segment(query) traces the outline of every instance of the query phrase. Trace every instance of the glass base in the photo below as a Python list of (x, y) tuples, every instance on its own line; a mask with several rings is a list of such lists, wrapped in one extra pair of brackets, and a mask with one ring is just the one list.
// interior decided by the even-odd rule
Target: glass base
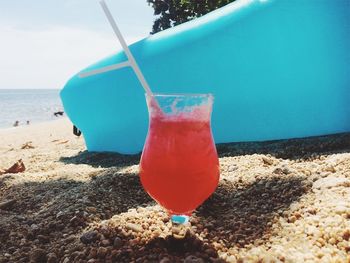
[(189, 216), (183, 215), (171, 215), (172, 231), (173, 238), (182, 239), (186, 236), (186, 233), (190, 231), (190, 227)]

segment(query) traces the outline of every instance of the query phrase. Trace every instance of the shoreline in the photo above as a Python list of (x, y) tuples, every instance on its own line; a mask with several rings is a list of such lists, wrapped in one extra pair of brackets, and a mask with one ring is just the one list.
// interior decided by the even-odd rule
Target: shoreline
[(1, 106), (0, 119), (0, 129), (12, 128), (16, 123), (22, 126), (27, 126), (27, 122), (29, 121), (29, 125), (54, 120), (57, 118), (53, 114), (60, 111), (63, 111), (63, 105), (60, 96), (60, 89), (0, 89), (0, 102)]
[(62, 117), (58, 117), (57, 119), (46, 120), (35, 122), (28, 124), (24, 124), (17, 126), (4, 127), (0, 127), (0, 131), (7, 130), (14, 130), (18, 128), (21, 128), (30, 127), (42, 124), (54, 122), (62, 120), (68, 120), (69, 122), (69, 118), (66, 116)]

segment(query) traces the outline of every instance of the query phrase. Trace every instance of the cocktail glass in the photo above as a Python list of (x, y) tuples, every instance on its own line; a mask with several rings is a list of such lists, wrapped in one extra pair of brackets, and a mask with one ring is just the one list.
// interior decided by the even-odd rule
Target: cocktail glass
[(219, 179), (219, 163), (216, 149), (211, 130), (211, 117), (213, 98), (211, 94), (155, 94), (146, 96), (150, 121), (149, 128), (140, 163), (140, 178), (144, 188), (150, 196), (168, 212), (171, 218), (173, 235), (177, 237), (182, 237), (186, 234), (189, 217), (193, 211), (207, 199), (216, 189)]

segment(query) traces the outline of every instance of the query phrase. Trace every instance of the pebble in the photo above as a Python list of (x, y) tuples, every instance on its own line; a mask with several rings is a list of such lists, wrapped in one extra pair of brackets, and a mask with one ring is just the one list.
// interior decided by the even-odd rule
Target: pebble
[(228, 168), (228, 172), (233, 172), (237, 170), (238, 168), (238, 166), (236, 165), (230, 165)]
[(350, 239), (350, 229), (349, 229), (345, 230), (345, 231), (342, 236), (343, 239), (347, 241), (349, 241)]
[(80, 222), (80, 218), (78, 216), (74, 216), (70, 219), (69, 223), (70, 221), (70, 224), (74, 225), (78, 225)]
[(160, 263), (172, 263), (172, 261), (167, 257), (163, 258), (160, 260)]
[(107, 239), (105, 239), (101, 241), (101, 244), (106, 247), (107, 246), (111, 245), (110, 244), (110, 241)]
[(290, 168), (286, 167), (285, 166), (282, 170), (282, 172), (286, 175), (290, 174), (291, 172), (292, 174), (292, 170)]
[(14, 199), (6, 201), (0, 203), (0, 209), (4, 210), (9, 209), (16, 203), (16, 200), (12, 200)]
[(332, 237), (332, 238), (329, 239), (328, 242), (333, 245), (336, 244), (336, 239)]
[(58, 262), (57, 255), (54, 253), (49, 253), (47, 256), (47, 263), (56, 263)]
[(313, 189), (318, 189), (331, 188), (341, 186), (344, 184), (349, 183), (349, 180), (346, 178), (342, 178), (331, 176), (326, 177), (321, 179), (319, 179), (313, 183)]
[(273, 173), (275, 174), (282, 175), (283, 174), (283, 170), (279, 167), (275, 169), (274, 169)]
[(290, 219), (288, 220), (290, 223), (294, 223), (297, 219), (296, 216), (292, 216), (288, 218)]
[(263, 156), (262, 159), (264, 164), (271, 165), (275, 164), (274, 163), (273, 159), (269, 158), (270, 157)]
[(126, 226), (127, 229), (130, 230), (134, 231), (135, 232), (142, 232), (143, 230), (142, 226), (135, 224), (131, 223), (127, 223)]
[(97, 256), (101, 258), (104, 258), (106, 255), (108, 251), (108, 249), (104, 247), (99, 247), (97, 252)]
[(251, 215), (249, 218), (251, 221), (256, 222), (257, 220), (257, 216), (255, 215)]
[(63, 211), (59, 211), (56, 215), (57, 220), (58, 219), (62, 218), (65, 214)]
[(237, 260), (235, 256), (233, 255), (231, 255), (227, 257), (226, 260), (228, 263), (237, 263)]
[(96, 213), (97, 212), (97, 208), (93, 207), (86, 207), (86, 211), (90, 213)]
[(47, 243), (51, 240), (50, 239), (48, 236), (42, 235), (38, 235), (37, 238), (41, 243)]
[(187, 256), (184, 261), (184, 263), (205, 263), (204, 260), (193, 255), (189, 255), (191, 256)]
[(324, 170), (325, 171), (333, 173), (337, 172), (336, 171), (335, 167), (332, 165), (327, 166)]
[(121, 238), (120, 237), (116, 237), (113, 242), (113, 246), (116, 248), (118, 248), (122, 247), (123, 243)]
[(34, 262), (37, 263), (43, 263), (47, 262), (47, 258), (46, 251), (42, 249), (34, 249), (32, 253), (31, 252), (30, 260), (34, 263)]
[(90, 252), (88, 257), (91, 258), (96, 258), (97, 256), (97, 248), (93, 247), (90, 249)]
[(36, 224), (31, 224), (30, 227), (33, 231), (36, 231), (40, 229), (40, 227)]
[(345, 214), (349, 212), (350, 214), (350, 208), (347, 207), (343, 205), (337, 205), (336, 207), (335, 205), (334, 211), (335, 213), (340, 215)]
[(90, 232), (85, 232), (80, 238), (81, 242), (85, 244), (88, 244), (93, 242), (97, 240), (98, 236), (98, 232), (96, 231), (88, 231)]

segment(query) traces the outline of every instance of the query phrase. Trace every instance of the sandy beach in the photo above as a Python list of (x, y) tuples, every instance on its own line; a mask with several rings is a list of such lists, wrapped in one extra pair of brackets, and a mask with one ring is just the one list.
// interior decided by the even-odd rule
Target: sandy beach
[(72, 126), (66, 118), (58, 121), (0, 130), (0, 170), (6, 170), (19, 160), (23, 162), (26, 171), (19, 173), (7, 173), (0, 175), (0, 262), (67, 262), (183, 262), (187, 263), (212, 262), (350, 262), (350, 134), (345, 134), (312, 138), (259, 143), (238, 143), (219, 145), (221, 178), (217, 191), (191, 216), (191, 231), (182, 241), (171, 237), (171, 224), (167, 215), (144, 191), (138, 178), (138, 166), (140, 155), (129, 156), (110, 153), (90, 153), (86, 151), (84, 140), (72, 135)]

